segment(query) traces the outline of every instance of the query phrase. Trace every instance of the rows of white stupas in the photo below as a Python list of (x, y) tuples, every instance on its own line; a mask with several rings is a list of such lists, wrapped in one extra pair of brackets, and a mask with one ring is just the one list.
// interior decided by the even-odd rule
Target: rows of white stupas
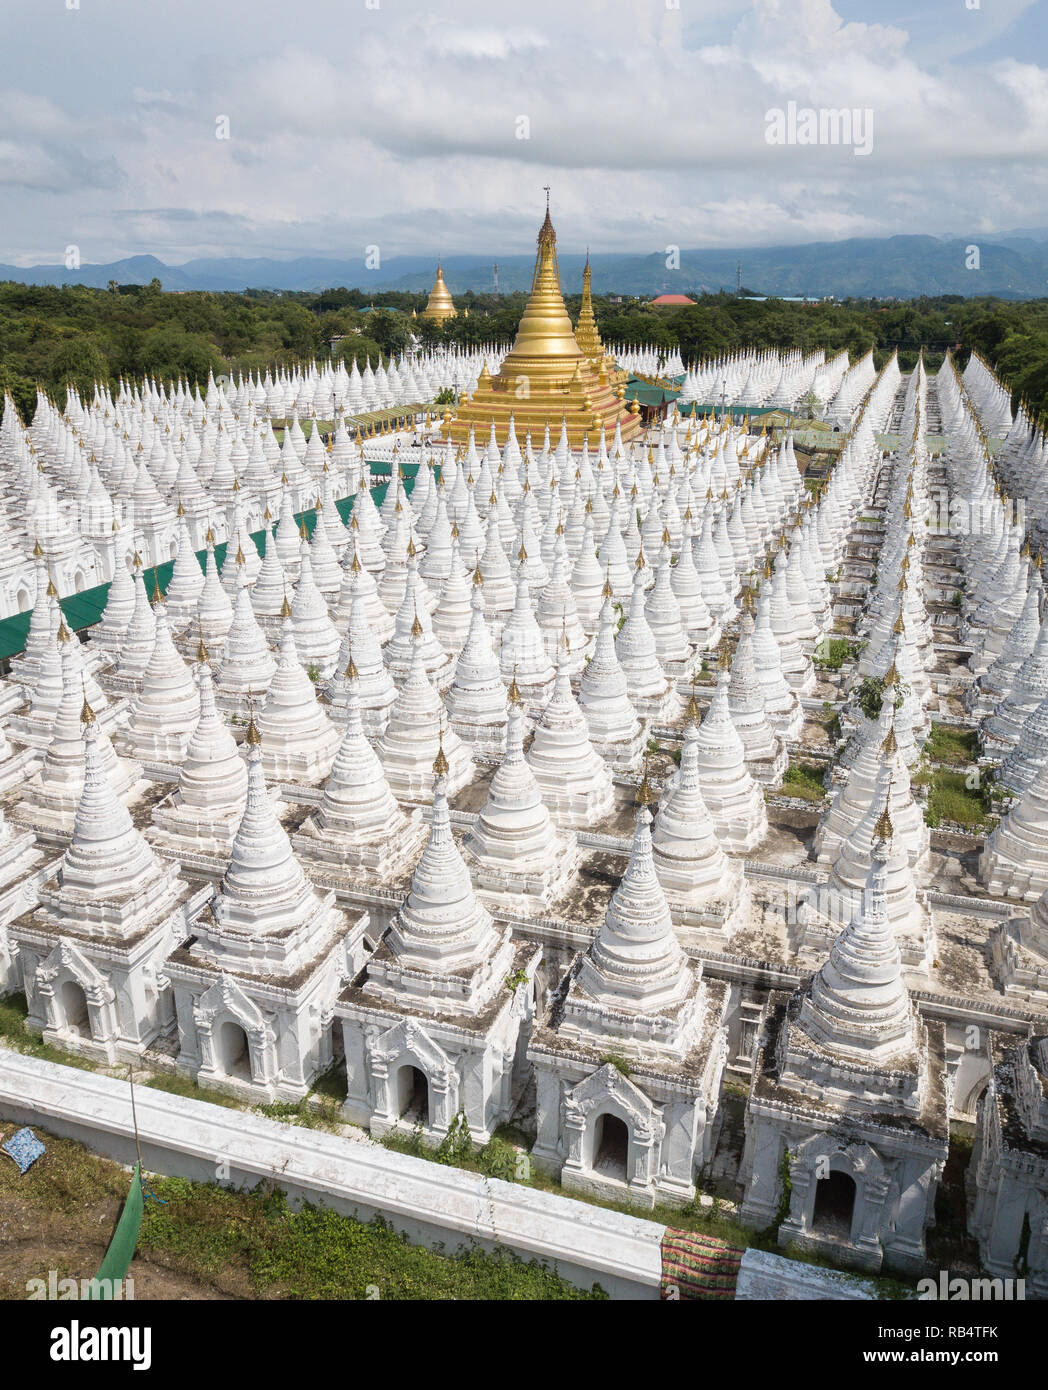
[(843, 428), (849, 428), (876, 375), (871, 353), (850, 366), (847, 352), (841, 352), (828, 362), (821, 350), (805, 355), (796, 350), (785, 353), (770, 351), (740, 353), (690, 366), (683, 380), (679, 401), (682, 406), (690, 403), (776, 408), (828, 419)]
[[(240, 375), (226, 396), (233, 409), (242, 415), (252, 406), (256, 413), (276, 420), (296, 416), (333, 420), (340, 414), (353, 416), (400, 407), (431, 403), (440, 391), (450, 389), (458, 394), (474, 392), (483, 366), (496, 375), (507, 347), (494, 344), (479, 348), (439, 347), (432, 350), (416, 350), (373, 368), (368, 357), (362, 371), (354, 355), (349, 370), (342, 359), (295, 369), (280, 368), (274, 373)], [(194, 392), (193, 409), (198, 427), (210, 400)], [(180, 387), (179, 396), (186, 394), (189, 388)], [(209, 396), (214, 382), (209, 381)]]
[(608, 344), (607, 350), (621, 369), (638, 376), (665, 379), (673, 379), (684, 374), (685, 366), (678, 349), (666, 352), (653, 346), (634, 346)]
[[(378, 1134), (415, 1124), (435, 1143), (461, 1113), (480, 1144), (529, 1097), (534, 1157), (569, 1185), (621, 1200), (687, 1202), (719, 1153), (725, 1069), (752, 1079), (741, 1163), (742, 1219), (764, 1228), (779, 1209), (784, 1152), (792, 1168), (786, 1237), (872, 1268), (920, 1269), (953, 1115), (980, 1118), (979, 1203), (972, 1219), (990, 1268), (1007, 1262), (1015, 1209), (1045, 1210), (1048, 1167), (1008, 1161), (994, 1118), (1007, 1082), (1023, 1100), (1032, 1152), (1048, 1119), (1042, 1096), (1048, 1023), (1048, 642), (1041, 581), (1013, 495), (1039, 519), (1045, 442), (1024, 417), (1004, 419), (999, 385), (974, 356), (962, 379), (948, 359), (937, 376), (833, 359), (844, 439), (824, 486), (808, 494), (794, 444), (723, 420), (670, 418), (629, 448), (616, 435), (572, 453), (565, 433), (444, 445), (421, 425), (388, 438), (390, 477), (372, 478), (373, 451), (338, 423), (326, 445), (294, 416), (278, 442), (266, 397), (140, 385), (59, 408), (43, 398), (27, 429), (8, 401), (0, 436), (7, 550), (33, 536), (35, 576), (28, 644), (0, 685), (0, 989), (26, 992), (30, 1025), (54, 1043), (101, 1059), (170, 1067), (251, 1099), (299, 1098), (334, 1060), (346, 1064), (346, 1119)], [(1003, 908), (972, 955), (967, 999), (950, 970), (971, 923), (966, 900), (936, 891), (933, 846), (912, 778), (949, 687), (963, 692), (1011, 803), (982, 851), (980, 897)], [(842, 729), (807, 865), (782, 849), (775, 797), (830, 695)], [(78, 641), (61, 616), (53, 571), (88, 552), (113, 577), (102, 620)], [(849, 614), (864, 645), (837, 689), (828, 689), (812, 658)], [(794, 355), (745, 363), (745, 377), (807, 386), (825, 363)], [(852, 1183), (847, 1231), (823, 1227), (816, 1193), (830, 1170)], [(928, 526), (940, 485), (973, 521), (964, 530)], [(1048, 1294), (1048, 1230), (1038, 1225), (1027, 1249), (1035, 1287)], [(944, 425), (945, 451), (930, 453), (925, 430), (933, 394)], [(971, 682), (944, 681), (947, 648), (967, 654)], [(945, 638), (941, 614), (958, 588), (962, 627)], [(144, 568), (174, 557), (169, 584), (147, 588)], [(1023, 1042), (1001, 1073), (997, 1046)], [(892, 454), (877, 441), (900, 420)]]

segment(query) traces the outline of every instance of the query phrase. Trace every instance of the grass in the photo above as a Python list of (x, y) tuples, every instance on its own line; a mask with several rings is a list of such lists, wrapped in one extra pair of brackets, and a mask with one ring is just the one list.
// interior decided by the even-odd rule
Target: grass
[(17, 993), (0, 1000), (0, 1037), (13, 1050), (45, 1060), (89, 1071), (98, 1070), (98, 1063), (44, 1042), (26, 1029), (25, 1022), (29, 1011), (25, 994)]
[(24, 1202), (37, 1211), (69, 1218), (109, 1198), (125, 1199), (128, 1188), (128, 1174), (117, 1163), (102, 1159), (77, 1142), (51, 1136), (34, 1124), (33, 1131), (45, 1145), (46, 1151), (22, 1176), (15, 1164), (5, 1156), (0, 1157), (0, 1209), (17, 1200)]
[(345, 1122), (339, 1101), (330, 1096), (318, 1098), (319, 1104), (310, 1104), (311, 1094), (295, 1102), (276, 1102), (259, 1106), (258, 1111), (267, 1117), (312, 1129), (318, 1129), (339, 1133)]
[(821, 640), (815, 649), (814, 662), (815, 667), (822, 670), (839, 671), (846, 662), (854, 659), (858, 654), (858, 644), (841, 637), (832, 637)]
[(966, 766), (976, 762), (979, 753), (977, 732), (959, 729), (941, 725), (933, 722), (930, 734), (925, 746), (925, 751), (931, 761), (956, 766)]
[[(597, 1284), (588, 1292), (567, 1284), (553, 1269), (502, 1250), (489, 1254), (474, 1248), (452, 1255), (414, 1245), (379, 1218), (367, 1223), (315, 1206), (293, 1210), (280, 1189), (261, 1187), (247, 1193), (173, 1177), (148, 1176), (148, 1188), (161, 1202), (146, 1201), (137, 1253), (156, 1266), (179, 1273), (212, 1290), (248, 1297), (315, 1299), (580, 1300), (606, 1297)], [(110, 1231), (98, 1225), (100, 1205), (115, 1213), (128, 1192), (128, 1170), (73, 1141), (57, 1138), (37, 1129), (47, 1151), (22, 1177), (8, 1159), (0, 1163), (0, 1207), (10, 1211), (16, 1202), (33, 1214), (41, 1270), (72, 1257), (92, 1274)], [(24, 1285), (8, 1281), (1, 1286), (8, 1297), (25, 1297)]]
[(980, 779), (979, 787), (971, 788), (967, 786), (967, 775), (939, 768), (932, 772), (925, 816), (926, 823), (934, 829), (945, 821), (955, 823), (967, 829), (982, 830), (990, 824), (991, 801), (985, 779)]
[(839, 714), (828, 702), (823, 702), (824, 718), (819, 721), (830, 739), (835, 740), (841, 738), (842, 732)]
[(789, 796), (801, 798), (812, 801), (822, 801), (826, 795), (826, 789), (823, 783), (822, 769), (812, 764), (797, 762), (791, 762), (787, 768), (783, 778), (782, 793)]
[(157, 1073), (144, 1080), (141, 1084), (160, 1091), (230, 1108), (241, 1109), (249, 1108), (245, 1103), (230, 1095), (215, 1090), (202, 1088), (196, 1080), (183, 1074)]
[(296, 1299), (446, 1299), (553, 1300), (604, 1297), (598, 1286), (588, 1293), (567, 1284), (550, 1268), (502, 1252), (489, 1254), (473, 1248), (451, 1256), (412, 1245), (381, 1218), (366, 1223), (311, 1204), (293, 1211), (281, 1190), (260, 1188), (250, 1192), (237, 1192), (180, 1178), (153, 1178), (149, 1185), (164, 1204), (147, 1203), (139, 1243), (140, 1252), (207, 1283), (234, 1270), (246, 1274), (253, 1294)]

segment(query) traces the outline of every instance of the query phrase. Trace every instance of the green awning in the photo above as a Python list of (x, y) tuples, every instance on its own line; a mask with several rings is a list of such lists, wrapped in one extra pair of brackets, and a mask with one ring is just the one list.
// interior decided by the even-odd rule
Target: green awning
[[(109, 582), (60, 599), (60, 606), (68, 626), (76, 632), (94, 625), (100, 620), (108, 599)], [(16, 656), (25, 649), (32, 611), (28, 610), (0, 621), (0, 660)], [(144, 571), (143, 578), (147, 593), (151, 596), (156, 582), (163, 593), (170, 582), (175, 562), (169, 561)], [(344, 523), (348, 522), (355, 499), (351, 496), (336, 500), (336, 507)], [(407, 493), (411, 493), (418, 464), (404, 464), (401, 469)], [(296, 523), (305, 522), (307, 533), (312, 535), (316, 519), (315, 508), (295, 515)], [(388, 482), (381, 482), (371, 488), (376, 507), (382, 505), (388, 486)], [(390, 464), (386, 461), (377, 461), (369, 465), (373, 476), (390, 476)], [(263, 540), (265, 533), (264, 529), (250, 535), (260, 555), (264, 554)], [(220, 568), (224, 562), (227, 544), (223, 542), (215, 546), (216, 561)], [(197, 552), (197, 559), (204, 569), (207, 551)]]

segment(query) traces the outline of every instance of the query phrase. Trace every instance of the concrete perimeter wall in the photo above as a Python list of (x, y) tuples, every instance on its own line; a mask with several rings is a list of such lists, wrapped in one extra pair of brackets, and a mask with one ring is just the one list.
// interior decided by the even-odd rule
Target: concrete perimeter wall
[(786, 1301), (803, 1300), (868, 1300), (877, 1298), (876, 1286), (860, 1277), (812, 1265), (757, 1249), (748, 1248), (741, 1259), (736, 1289), (736, 1300)]
[[(379, 1145), (281, 1123), (268, 1118), (140, 1086), (134, 1091), (144, 1170), (239, 1188), (269, 1181), (285, 1190), (292, 1201), (323, 1205), (366, 1221), (379, 1214), (414, 1242), (452, 1252), (475, 1244), (491, 1251), (498, 1245), (556, 1268), (561, 1276), (584, 1289), (597, 1282), (615, 1299), (658, 1299), (660, 1290), (663, 1225), (388, 1150)], [(0, 1049), (0, 1116), (82, 1142), (91, 1149), (128, 1165), (136, 1159), (129, 1084), (123, 1081)]]

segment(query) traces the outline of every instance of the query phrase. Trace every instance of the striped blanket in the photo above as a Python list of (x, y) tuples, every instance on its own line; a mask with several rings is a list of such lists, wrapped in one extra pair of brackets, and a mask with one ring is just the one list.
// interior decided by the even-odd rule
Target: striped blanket
[(734, 1299), (736, 1281), (743, 1250), (699, 1233), (667, 1227), (662, 1243), (662, 1272), (661, 1295), (663, 1300)]

